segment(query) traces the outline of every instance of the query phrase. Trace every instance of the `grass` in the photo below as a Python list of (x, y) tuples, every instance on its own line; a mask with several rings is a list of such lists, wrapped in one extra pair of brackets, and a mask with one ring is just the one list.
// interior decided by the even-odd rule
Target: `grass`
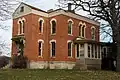
[(35, 69), (29, 70), (30, 69), (26, 70), (28, 69), (23, 70), (25, 69), (19, 70), (12, 70), (8, 69), (10, 70), (0, 70), (0, 80), (120, 80), (120, 73), (118, 73), (110, 71), (88, 71), (72, 70), (38, 70), (40, 69), (33, 70)]

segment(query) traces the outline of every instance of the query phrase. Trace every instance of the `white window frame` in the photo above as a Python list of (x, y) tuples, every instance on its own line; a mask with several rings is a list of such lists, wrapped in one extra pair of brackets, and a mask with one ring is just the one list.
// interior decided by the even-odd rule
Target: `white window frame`
[(54, 42), (55, 42), (55, 50), (56, 48), (56, 40), (52, 39), (54, 40), (50, 40), (49, 44), (50, 43), (50, 57), (51, 57), (55, 58), (56, 54), (56, 49), (55, 52), (55, 56), (52, 56), (52, 44), (51, 43)]
[(73, 31), (73, 25), (74, 23), (72, 19), (69, 19), (68, 22), (68, 26), (70, 21), (71, 23), (72, 21), (71, 30), (71, 34), (68, 33), (68, 35), (72, 35), (73, 33), (72, 29)]
[[(73, 45), (72, 47), (73, 43), (71, 40), (68, 40), (67, 42), (67, 46), (69, 42), (70, 44), (71, 42), (71, 56), (67, 56), (69, 57), (67, 58), (72, 58), (73, 53), (72, 48), (73, 50)], [(67, 53), (68, 51), (68, 47), (67, 48)], [(66, 54), (68, 55), (68, 53)]]
[(96, 29), (93, 25), (91, 28), (91, 38), (92, 40), (95, 40), (95, 37), (96, 37), (94, 33), (94, 38), (94, 39), (92, 39), (92, 30), (93, 28), (95, 32), (93, 33), (97, 32), (96, 31)]
[[(26, 20), (23, 16), (22, 20), (20, 17), (19, 19), (17, 23), (18, 23), (18, 35), (25, 34), (23, 32), (23, 20), (24, 22), (24, 30), (25, 28), (25, 24)], [(20, 23), (18, 22), (21, 22), (22, 24), (21, 28), (20, 26)], [(21, 34), (20, 31), (20, 27), (21, 29)]]
[[(55, 35), (57, 30), (57, 20), (54, 18), (53, 17), (50, 21), (51, 29), (51, 33), (50, 31), (51, 35)], [(56, 30), (54, 34), (52, 28), (53, 27), (52, 24), (52, 21), (55, 21), (56, 25)]]
[[(82, 36), (81, 30), (82, 31), (81, 29), (83, 25), (82, 21), (81, 23), (80, 21), (78, 27), (80, 27), (79, 30), (79, 36)], [(82, 25), (81, 27), (79, 26)]]
[[(39, 47), (39, 42), (41, 42), (41, 55), (39, 55), (39, 52), (38, 52), (38, 57), (43, 57), (43, 44), (44, 44), (44, 40), (40, 39), (38, 40), (38, 47)], [(39, 50), (38, 51), (39, 51)]]
[(42, 34), (43, 34), (43, 29), (44, 31), (43, 27), (44, 29), (44, 19), (43, 18), (39, 18), (38, 23), (38, 24), (40, 28), (40, 24), (39, 24), (42, 19), (42, 29), (41, 33), (40, 32), (39, 30), (39, 34)]
[[(86, 33), (85, 35), (86, 31), (86, 23), (84, 23), (86, 22), (82, 23), (81, 32), (81, 37), (85, 38), (86, 36), (85, 37)], [(83, 26), (85, 26), (84, 29), (84, 36), (82, 36), (82, 30)]]

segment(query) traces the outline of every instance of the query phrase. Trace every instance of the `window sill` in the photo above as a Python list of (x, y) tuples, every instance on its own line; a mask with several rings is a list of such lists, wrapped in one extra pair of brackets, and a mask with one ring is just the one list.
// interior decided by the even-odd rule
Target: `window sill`
[(74, 58), (72, 56), (68, 56), (68, 58)]
[(74, 36), (72, 34), (68, 34), (70, 36)]
[(50, 57), (53, 58), (57, 58), (55, 57)]
[(51, 34), (51, 36), (55, 36), (57, 34), (55, 33), (56, 34)]
[(38, 34), (42, 34), (44, 33), (40, 33)]
[(43, 58), (43, 56), (38, 56), (39, 58)]
[(23, 32), (22, 34), (18, 34), (19, 36), (23, 36), (24, 34)]

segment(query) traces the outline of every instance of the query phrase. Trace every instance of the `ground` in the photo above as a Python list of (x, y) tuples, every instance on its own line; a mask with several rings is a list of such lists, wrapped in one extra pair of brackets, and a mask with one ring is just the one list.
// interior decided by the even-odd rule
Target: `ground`
[(29, 70), (30, 69), (26, 70), (22, 69), (24, 70), (0, 70), (0, 80), (120, 80), (120, 74), (119, 72), (105, 71), (88, 71), (72, 70), (37, 70), (39, 69), (33, 70), (35, 69)]

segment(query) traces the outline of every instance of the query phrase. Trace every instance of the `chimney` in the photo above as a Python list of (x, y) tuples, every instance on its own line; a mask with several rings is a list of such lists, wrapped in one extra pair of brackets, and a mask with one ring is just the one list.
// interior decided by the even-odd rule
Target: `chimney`
[(72, 4), (70, 3), (68, 3), (68, 11), (71, 11), (71, 8)]

